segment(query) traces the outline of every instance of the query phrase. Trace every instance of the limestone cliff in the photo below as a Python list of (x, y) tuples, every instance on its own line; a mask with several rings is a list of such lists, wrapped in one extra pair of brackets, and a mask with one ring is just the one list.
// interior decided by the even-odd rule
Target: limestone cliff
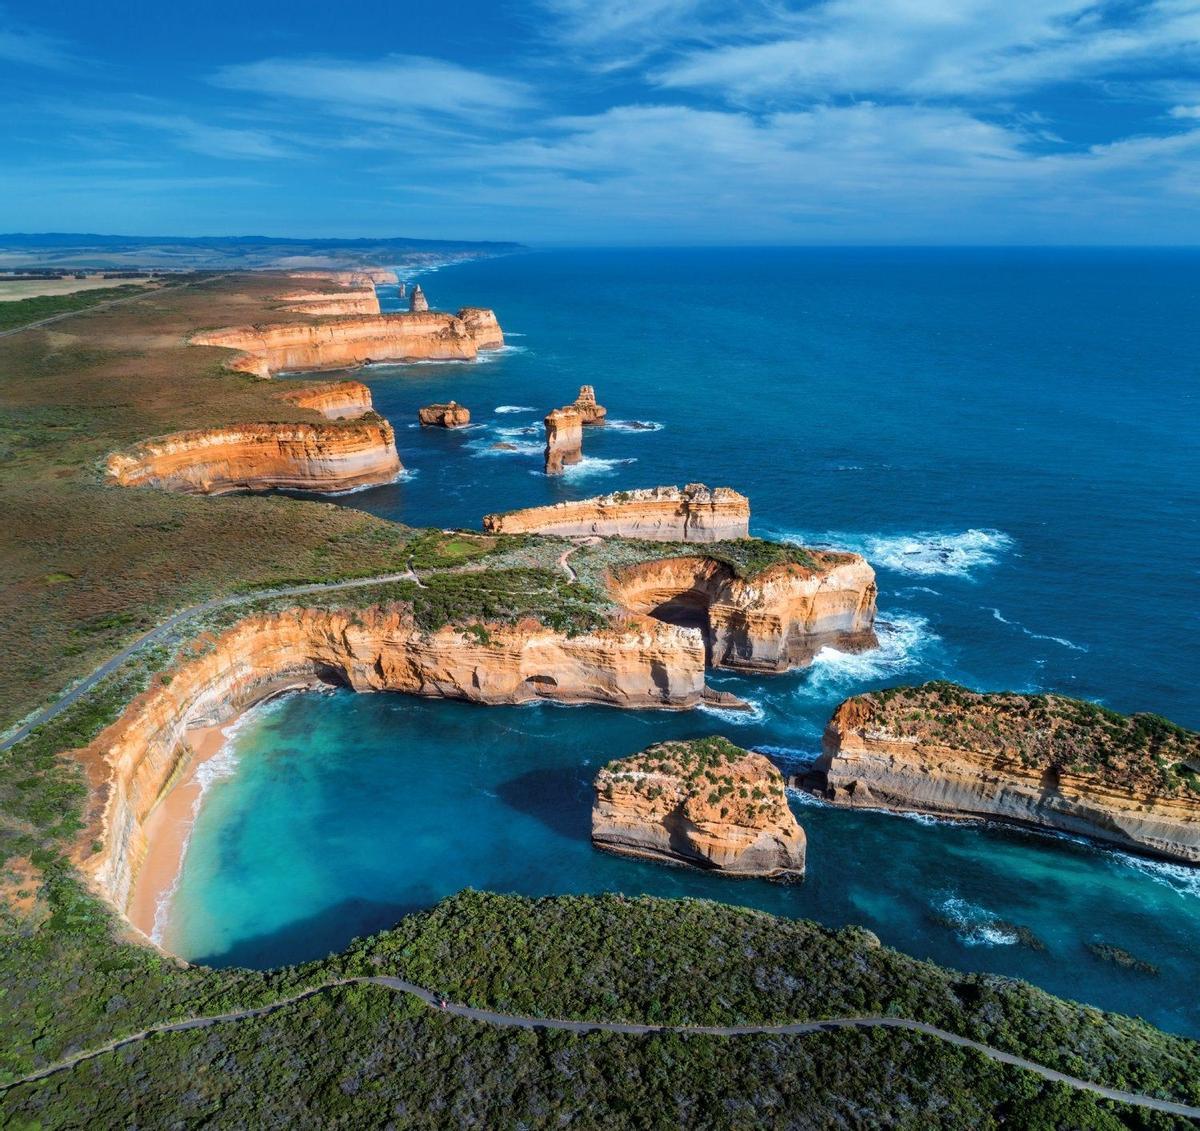
[(704, 685), (704, 651), (693, 635), (640, 617), (572, 637), (529, 619), (516, 624), (421, 630), (406, 603), (363, 609), (297, 609), (251, 616), (218, 636), (201, 638), (80, 755), (92, 785), (88, 828), (80, 840), (79, 863), (116, 905), (124, 908), (146, 849), (145, 821), (165, 792), (184, 775), (192, 755), (185, 738), (190, 727), (219, 725), (244, 708), (285, 688), (334, 683), (362, 691), (385, 690), (495, 704), (518, 704), (540, 699), (639, 708), (688, 708), (715, 697)]
[(582, 418), (574, 408), (560, 408), (551, 411), (544, 419), (546, 434), (546, 444), (544, 454), (544, 466), (546, 475), (561, 475), (566, 466), (578, 463), (582, 460)]
[(958, 816), (988, 817), (1088, 836), (1174, 859), (1200, 863), (1200, 736), (1151, 715), (1122, 716), (1093, 704), (1058, 696), (974, 692), (944, 682), (913, 688), (896, 688), (854, 697), (840, 706), (826, 729), (823, 756), (817, 766), (826, 798), (847, 806), (914, 810)]
[(805, 873), (806, 836), (788, 805), (782, 775), (767, 758), (741, 749), (719, 737), (688, 742), (667, 742), (606, 765), (596, 777), (591, 839), (597, 846), (613, 852), (669, 862), (694, 865), (732, 875), (798, 879)]
[(226, 364), (232, 369), (265, 378), (279, 372), (353, 367), (372, 361), (436, 360), (473, 360), (480, 350), (499, 348), (504, 340), (493, 312), (466, 308), (459, 316), (437, 312), (401, 313), (331, 319), (312, 324), (296, 323), (233, 327), (193, 334), (191, 344), (242, 350)]
[(873, 629), (877, 588), (872, 568), (859, 555), (797, 549), (797, 561), (783, 561), (742, 577), (731, 562), (741, 543), (731, 542), (715, 548), (711, 556), (678, 556), (653, 560), (615, 571), (609, 579), (610, 594), (624, 607), (674, 623), (701, 628), (707, 643), (713, 666), (747, 671), (778, 672), (808, 664), (824, 645), (843, 651), (860, 651), (877, 645)]
[(379, 315), (380, 309), (377, 294), (373, 287), (363, 289), (349, 289), (339, 292), (302, 292), (283, 295), (280, 300), (287, 304), (286, 309), (290, 312), (324, 317), (354, 315)]
[(351, 287), (359, 287), (374, 283), (395, 284), (399, 281), (395, 270), (385, 268), (365, 267), (349, 270), (315, 270), (290, 272), (288, 277), (295, 279), (309, 279), (327, 281), (333, 284)]
[(390, 423), (374, 415), (347, 423), (273, 423), (234, 425), (179, 433), (147, 441), (131, 449), (108, 456), (107, 473), (120, 486), (150, 486), (193, 494), (220, 494), (234, 491), (286, 488), (333, 492), (392, 481), (401, 469)]
[(361, 417), (374, 409), (370, 389), (359, 381), (334, 381), (305, 383), (285, 392), (282, 398), (297, 406), (319, 412), (328, 419), (349, 419)]
[(418, 412), (419, 423), (424, 426), (438, 426), (446, 428), (459, 428), (470, 424), (470, 412), (466, 407), (451, 401), (446, 403), (431, 404), (420, 408)]
[(483, 518), (483, 528), (490, 533), (535, 533), (568, 536), (603, 535), (668, 541), (707, 542), (746, 537), (749, 532), (749, 499), (730, 488), (710, 489), (701, 484), (689, 484), (682, 488), (671, 486), (624, 491), (599, 497), (488, 515)]
[(583, 426), (592, 426), (604, 424), (607, 413), (606, 409), (597, 403), (593, 385), (582, 385), (573, 406), (580, 414)]
[(409, 308), (411, 312), (424, 312), (429, 310), (428, 302), (420, 285), (415, 283), (410, 298), (410, 304)]

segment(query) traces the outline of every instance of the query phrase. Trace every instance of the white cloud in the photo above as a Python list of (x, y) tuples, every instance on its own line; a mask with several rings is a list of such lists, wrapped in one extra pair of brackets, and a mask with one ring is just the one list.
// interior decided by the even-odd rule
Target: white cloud
[(711, 89), (743, 102), (765, 99), (887, 95), (911, 98), (1015, 94), (1050, 83), (1112, 75), (1113, 71), (1200, 59), (1200, 5), (1193, 0), (1150, 0), (1134, 6), (1089, 0), (1044, 0), (1034, 3), (1006, 0), (830, 0), (797, 13), (788, 13), (759, 25), (745, 41), (693, 49), (660, 70), (656, 79), (666, 87)]
[[(51, 69), (64, 69), (73, 63), (73, 56), (66, 44), (59, 40), (32, 30), (9, 24), (0, 27), (0, 62)], [(0, 10), (0, 21), (4, 14)]]
[(222, 87), (272, 97), (324, 104), (328, 109), (348, 116), (372, 118), (382, 114), (436, 114), (467, 118), (494, 115), (528, 106), (533, 99), (526, 83), (482, 73), (441, 59), (404, 55), (391, 55), (381, 59), (357, 61), (322, 58), (292, 59), (277, 58), (224, 67), (213, 76), (213, 82)]

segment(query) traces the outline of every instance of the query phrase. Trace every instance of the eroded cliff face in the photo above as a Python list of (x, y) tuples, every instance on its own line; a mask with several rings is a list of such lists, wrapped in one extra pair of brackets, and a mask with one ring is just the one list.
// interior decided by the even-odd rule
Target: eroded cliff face
[(289, 305), (285, 308), (291, 312), (323, 317), (357, 315), (379, 315), (380, 309), (377, 294), (373, 287), (362, 289), (348, 289), (342, 292), (298, 292), (282, 296), (281, 300)]
[(712, 542), (749, 536), (749, 499), (730, 488), (710, 489), (701, 484), (690, 484), (682, 488), (671, 486), (625, 491), (604, 496), (484, 516), (482, 528), (491, 533), (537, 533), (564, 536), (616, 536), (669, 541)]
[(561, 475), (565, 467), (578, 463), (582, 460), (582, 418), (574, 408), (559, 408), (551, 411), (544, 419), (546, 434), (546, 445), (544, 453), (544, 468), (547, 475)]
[(842, 651), (861, 651), (877, 645), (873, 629), (877, 588), (872, 568), (859, 555), (809, 551), (812, 567), (792, 563), (775, 565), (747, 579), (739, 578), (730, 566), (714, 557), (675, 557), (645, 562), (619, 571), (610, 577), (609, 588), (615, 600), (626, 608), (678, 624), (700, 627), (706, 637), (713, 666), (748, 671), (779, 672), (809, 664), (821, 647), (830, 646)]
[(596, 777), (591, 834), (595, 846), (614, 852), (668, 862), (693, 865), (733, 875), (799, 879), (805, 872), (806, 837), (787, 803), (782, 775), (768, 759), (717, 738), (660, 744), (635, 755), (608, 763)]
[(582, 385), (576, 400), (572, 406), (579, 412), (584, 426), (595, 426), (604, 424), (607, 413), (607, 409), (597, 403), (594, 387), (590, 385)]
[(1200, 863), (1200, 787), (1189, 763), (1200, 770), (1200, 736), (1150, 716), (1120, 716), (1091, 704), (1061, 697), (972, 692), (952, 685), (934, 684), (916, 688), (899, 688), (851, 698), (840, 706), (826, 729), (823, 755), (816, 768), (827, 799), (846, 806), (914, 810), (955, 816), (992, 818), (1092, 837), (1176, 860)]
[(227, 363), (231, 369), (267, 378), (278, 372), (352, 367), (372, 361), (438, 360), (473, 360), (481, 349), (493, 349), (503, 345), (503, 338), (493, 312), (468, 308), (458, 316), (439, 312), (406, 312), (332, 319), (313, 324), (297, 323), (233, 327), (193, 334), (191, 344), (221, 347), (241, 351)]
[(370, 389), (359, 381), (338, 381), (303, 384), (283, 394), (283, 399), (295, 405), (321, 413), (328, 419), (352, 419), (360, 417), (373, 410), (373, 404)]
[(418, 412), (419, 423), (424, 426), (435, 426), (447, 428), (459, 428), (470, 424), (470, 412), (466, 407), (451, 401), (447, 403), (432, 404), (420, 408)]
[(315, 270), (290, 272), (288, 277), (295, 279), (313, 279), (327, 281), (333, 284), (351, 287), (360, 287), (376, 283), (398, 284), (398, 276), (394, 270), (386, 268), (365, 267), (351, 270)]
[[(695, 635), (639, 617), (600, 631), (569, 637), (530, 619), (513, 626), (487, 624), (485, 633), (446, 628), (430, 633), (417, 627), (406, 604), (355, 610), (298, 609), (250, 617), (219, 636), (201, 638), (112, 725), (79, 755), (92, 785), (88, 828), (80, 840), (79, 865), (118, 907), (124, 908), (147, 848), (145, 822), (166, 791), (183, 776), (193, 755), (186, 741), (189, 728), (219, 724), (250, 705), (285, 688), (334, 683), (362, 691), (385, 690), (495, 704), (519, 704), (539, 699), (640, 708), (684, 709), (717, 698), (704, 685), (704, 649)], [(94, 840), (103, 846), (96, 854), (89, 850)]]
[(148, 486), (194, 494), (220, 494), (234, 491), (286, 488), (333, 492), (392, 481), (401, 470), (391, 425), (381, 418), (374, 417), (343, 423), (246, 424), (191, 431), (149, 440), (133, 448), (108, 456), (107, 473), (120, 486)]

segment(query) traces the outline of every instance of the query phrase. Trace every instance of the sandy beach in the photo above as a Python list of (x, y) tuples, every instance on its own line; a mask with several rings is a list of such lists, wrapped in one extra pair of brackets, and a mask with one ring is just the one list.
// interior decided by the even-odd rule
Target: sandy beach
[(159, 901), (173, 885), (180, 871), (188, 838), (196, 817), (196, 805), (202, 790), (196, 771), (219, 753), (227, 740), (227, 733), (243, 717), (240, 713), (218, 726), (196, 728), (188, 731), (185, 739), (193, 748), (194, 756), (185, 776), (165, 796), (148, 819), (145, 826), (148, 844), (146, 857), (137, 874), (127, 912), (130, 921), (148, 936), (152, 935)]

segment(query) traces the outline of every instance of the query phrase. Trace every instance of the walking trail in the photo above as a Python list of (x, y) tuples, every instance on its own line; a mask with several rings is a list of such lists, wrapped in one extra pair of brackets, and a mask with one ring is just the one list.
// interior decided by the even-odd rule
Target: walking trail
[(446, 1001), (432, 991), (399, 978), (385, 976), (363, 977), (330, 981), (268, 1005), (161, 1024), (72, 1055), (0, 1087), (0, 1095), (16, 1086), (37, 1082), (114, 1051), (144, 1041), (155, 1035), (187, 1031), (262, 1017), (338, 987), (359, 984), (375, 985), (416, 997), (439, 1012), (493, 1026), (531, 1030), (557, 1030), (583, 1035), (600, 1032), (630, 1035), (677, 1034), (702, 1035), (727, 1038), (750, 1035), (798, 1036), (848, 1029), (900, 1029), (927, 1035), (977, 1052), (994, 1061), (1033, 1072), (1040, 1077), (1117, 1102), (1199, 1120), (1200, 1107), (1110, 1088), (1066, 1074), (918, 1020), (885, 1016), (845, 1017), (816, 1021), (776, 1024), (711, 1026), (693, 1025), (658, 1025), (621, 1022), (568, 1020), (502, 1013)]

